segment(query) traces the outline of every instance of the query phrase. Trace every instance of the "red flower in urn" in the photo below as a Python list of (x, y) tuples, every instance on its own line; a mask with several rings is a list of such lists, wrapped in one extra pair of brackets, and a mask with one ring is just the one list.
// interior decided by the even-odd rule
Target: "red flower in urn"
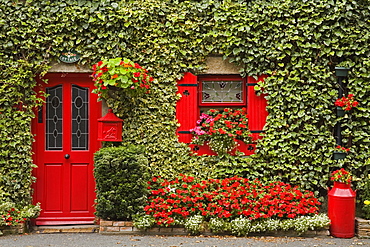
[(331, 177), (331, 181), (338, 182), (340, 182), (348, 184), (350, 183), (352, 178), (351, 173), (347, 171), (343, 168), (342, 168), (333, 172), (332, 171)]

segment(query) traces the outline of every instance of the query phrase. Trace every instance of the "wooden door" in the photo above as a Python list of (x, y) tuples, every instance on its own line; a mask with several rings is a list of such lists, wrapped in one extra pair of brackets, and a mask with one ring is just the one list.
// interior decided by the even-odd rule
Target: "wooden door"
[(34, 162), (38, 167), (33, 170), (36, 181), (34, 188), (34, 203), (40, 202), (42, 210), (40, 215), (36, 220), (36, 225), (88, 224), (92, 224), (94, 220), (94, 214), (95, 184), (93, 174), (93, 154), (99, 149), (100, 144), (97, 140), (97, 120), (101, 115), (101, 105), (97, 100), (97, 96), (91, 92), (94, 84), (88, 74), (71, 74), (53, 73), (46, 76), (48, 84), (41, 84), (40, 89), (48, 95), (43, 106), (38, 109), (32, 127), (35, 135), (34, 152)]

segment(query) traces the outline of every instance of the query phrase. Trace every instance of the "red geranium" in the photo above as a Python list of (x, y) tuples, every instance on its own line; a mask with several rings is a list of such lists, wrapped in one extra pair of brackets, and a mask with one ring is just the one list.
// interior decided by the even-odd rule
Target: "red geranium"
[(343, 97), (335, 101), (335, 106), (342, 107), (345, 111), (349, 111), (354, 107), (356, 107), (360, 104), (354, 99), (354, 95), (349, 93), (347, 97)]
[(179, 220), (181, 221), (190, 216), (197, 215), (201, 215), (208, 219), (215, 217), (229, 219), (231, 220), (243, 216), (247, 217), (252, 220), (263, 218), (295, 218), (302, 215), (312, 215), (318, 213), (318, 207), (320, 204), (314, 196), (313, 192), (307, 191), (301, 191), (296, 187), (280, 182), (273, 182), (266, 185), (257, 180), (251, 181), (247, 179), (239, 177), (226, 178), (221, 180), (217, 179), (212, 179), (199, 181), (192, 177), (181, 175), (180, 177), (172, 181), (163, 180), (158, 178), (149, 182), (149, 188), (151, 192), (148, 203), (144, 208), (145, 212), (155, 218), (158, 225), (170, 225)]
[(227, 153), (237, 146), (236, 140), (241, 140), (246, 143), (251, 143), (251, 134), (248, 128), (248, 118), (246, 108), (238, 109), (226, 108), (222, 110), (212, 109), (202, 114), (197, 122), (197, 126), (190, 131), (195, 135), (192, 141), (193, 144), (203, 145), (206, 141), (212, 150), (219, 154)]
[(107, 96), (107, 94), (109, 87), (113, 87), (120, 88), (131, 95), (135, 96), (143, 94), (149, 92), (150, 84), (154, 79), (147, 74), (147, 70), (143, 68), (136, 63), (133, 63), (130, 59), (114, 58), (115, 59), (102, 60), (92, 66), (93, 71), (92, 76), (95, 83), (96, 89), (93, 90), (93, 92), (98, 94), (103, 97)]

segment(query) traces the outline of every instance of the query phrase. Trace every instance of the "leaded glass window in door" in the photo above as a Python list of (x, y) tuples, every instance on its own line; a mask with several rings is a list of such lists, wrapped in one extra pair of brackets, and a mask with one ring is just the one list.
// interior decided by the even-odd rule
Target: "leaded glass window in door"
[(46, 99), (46, 135), (45, 133), (46, 141), (46, 150), (62, 150), (63, 142), (62, 136), (63, 134), (63, 97), (62, 84), (54, 87), (48, 88), (47, 87), (46, 92), (49, 96)]
[(89, 121), (88, 117), (89, 113), (89, 92), (88, 88), (80, 87), (76, 85), (72, 85), (72, 150), (88, 150)]

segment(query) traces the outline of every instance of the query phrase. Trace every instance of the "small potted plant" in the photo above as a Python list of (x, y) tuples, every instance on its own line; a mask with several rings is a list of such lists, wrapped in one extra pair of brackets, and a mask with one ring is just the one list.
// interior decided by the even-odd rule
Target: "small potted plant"
[(334, 150), (334, 154), (333, 159), (336, 160), (344, 159), (349, 151), (350, 151), (350, 148), (346, 148), (339, 145), (337, 145)]
[(358, 101), (355, 100), (353, 94), (348, 94), (348, 96), (337, 99), (334, 104), (337, 106), (337, 116), (341, 117), (345, 115), (345, 112), (352, 110), (352, 108), (356, 107), (359, 105)]
[(101, 97), (106, 97), (110, 89), (115, 88), (120, 90), (129, 95), (134, 96), (138, 96), (149, 92), (150, 84), (154, 79), (148, 75), (148, 71), (140, 66), (139, 64), (135, 63), (128, 59), (124, 58), (114, 58), (112, 59), (104, 59), (100, 61), (92, 66), (93, 71), (92, 76), (95, 83), (96, 88), (93, 92), (98, 94)]

